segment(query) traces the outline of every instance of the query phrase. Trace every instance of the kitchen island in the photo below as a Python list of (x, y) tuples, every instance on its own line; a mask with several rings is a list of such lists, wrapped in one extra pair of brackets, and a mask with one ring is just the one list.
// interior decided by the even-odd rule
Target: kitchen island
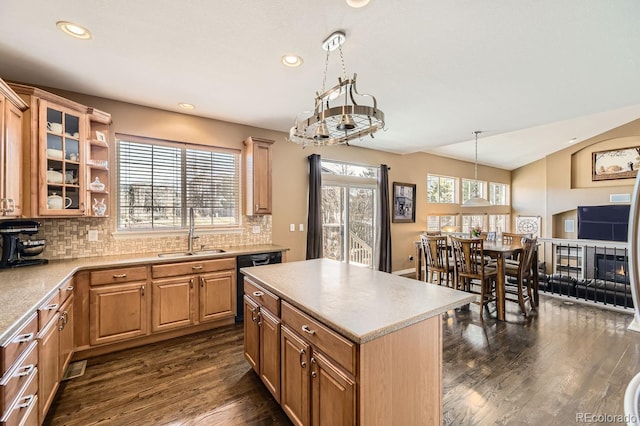
[[(302, 424), (331, 422), (354, 424), (442, 424), (442, 356), (441, 313), (473, 301), (475, 296), (447, 288), (326, 259), (318, 259), (240, 269), (245, 275), (245, 347), (246, 355), (271, 392), (295, 424)], [(253, 357), (252, 324), (277, 324), (281, 331), (280, 357), (269, 355), (278, 348), (263, 330), (259, 333), (269, 345)], [(269, 374), (274, 368), (273, 359), (280, 359), (280, 374)]]

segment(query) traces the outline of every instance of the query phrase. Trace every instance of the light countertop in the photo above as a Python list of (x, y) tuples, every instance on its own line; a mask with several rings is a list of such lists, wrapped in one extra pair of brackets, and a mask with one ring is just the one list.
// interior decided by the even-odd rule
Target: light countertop
[(140, 264), (152, 264), (169, 263), (193, 260), (233, 257), (240, 255), (281, 251), (288, 251), (284, 246), (268, 245), (257, 245), (222, 247), (226, 252), (204, 256), (183, 256), (167, 258), (160, 258), (157, 253), (143, 253), (113, 256), (91, 257), (67, 260), (51, 261), (47, 264), (43, 265), (26, 266), (12, 269), (0, 269), (0, 346), (17, 329), (21, 322), (38, 309), (58, 288), (64, 281), (71, 277), (79, 270), (109, 267), (116, 267)]
[(445, 287), (327, 259), (314, 260), (276, 264), (241, 269), (242, 273), (256, 280), (267, 289), (356, 343), (363, 343), (476, 300), (474, 295)]

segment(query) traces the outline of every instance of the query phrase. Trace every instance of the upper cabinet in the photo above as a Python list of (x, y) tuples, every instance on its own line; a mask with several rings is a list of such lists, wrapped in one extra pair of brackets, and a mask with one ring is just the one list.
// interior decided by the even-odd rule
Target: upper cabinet
[(272, 214), (272, 154), (271, 149), (274, 141), (272, 140), (250, 137), (243, 141), (246, 147), (245, 154), (245, 165), (244, 169), (246, 174), (245, 178), (246, 214), (250, 216), (255, 215)]
[(22, 173), (21, 169), (22, 147), (22, 128), (23, 112), (27, 110), (28, 106), (5, 82), (0, 79), (0, 217), (19, 217), (22, 213)]
[(109, 201), (109, 125), (111, 121), (110, 115), (37, 88), (16, 84), (10, 84), (14, 91), (31, 107), (25, 115), (23, 130), (23, 172), (25, 193), (23, 214), (30, 217), (101, 216), (107, 216)]

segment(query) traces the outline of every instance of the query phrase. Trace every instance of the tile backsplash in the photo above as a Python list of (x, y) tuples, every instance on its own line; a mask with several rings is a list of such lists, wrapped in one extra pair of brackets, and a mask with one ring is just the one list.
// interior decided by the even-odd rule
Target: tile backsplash
[[(68, 218), (55, 219), (37, 218), (42, 227), (34, 238), (44, 238), (47, 242), (42, 257), (50, 260), (136, 253), (145, 253), (179, 251), (187, 250), (186, 230), (183, 235), (173, 236), (167, 236), (139, 235), (134, 238), (116, 238), (112, 235), (115, 230), (115, 218)], [(242, 226), (239, 231), (207, 233), (203, 232), (195, 232), (199, 237), (194, 244), (197, 248), (203, 245), (208, 248), (262, 244), (270, 244), (272, 240), (272, 226), (271, 215), (263, 216), (244, 216)], [(88, 230), (96, 230), (98, 235), (98, 241), (87, 241)], [(260, 226), (260, 233), (253, 233), (254, 226)]]

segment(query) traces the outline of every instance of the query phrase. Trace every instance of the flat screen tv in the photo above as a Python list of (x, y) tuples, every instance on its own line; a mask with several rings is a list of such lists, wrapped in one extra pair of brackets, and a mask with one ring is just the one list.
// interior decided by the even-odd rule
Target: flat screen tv
[(606, 205), (604, 206), (580, 206), (577, 208), (578, 230), (578, 239), (585, 239), (611, 241), (627, 241), (628, 225), (629, 219), (630, 205)]

